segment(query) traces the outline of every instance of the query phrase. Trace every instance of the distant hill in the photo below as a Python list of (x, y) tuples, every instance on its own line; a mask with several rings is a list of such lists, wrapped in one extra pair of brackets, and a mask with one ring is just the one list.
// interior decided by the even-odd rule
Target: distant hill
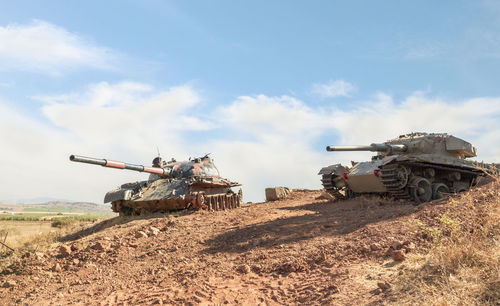
[(0, 211), (5, 210), (3, 211), (46, 212), (76, 213), (83, 213), (95, 215), (116, 215), (113, 213), (109, 204), (99, 204), (87, 202), (79, 202), (57, 201), (48, 201), (50, 202), (35, 204), (31, 204), (27, 203), (23, 204), (10, 204), (0, 203)]
[(50, 197), (34, 197), (36, 198), (31, 198), (11, 199), (6, 199), (0, 200), (0, 204), (4, 203), (15, 204), (41, 204), (49, 202), (74, 202), (69, 200), (65, 199)]

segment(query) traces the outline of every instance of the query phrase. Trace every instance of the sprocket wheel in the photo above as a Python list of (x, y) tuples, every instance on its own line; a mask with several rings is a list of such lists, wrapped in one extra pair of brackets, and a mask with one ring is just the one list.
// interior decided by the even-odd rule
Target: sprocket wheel
[(406, 187), (408, 182), (411, 170), (403, 165), (395, 163), (385, 165), (380, 168), (380, 178), (382, 183), (385, 187), (390, 195), (396, 198), (401, 199), (409, 199), (410, 197), (405, 187)]

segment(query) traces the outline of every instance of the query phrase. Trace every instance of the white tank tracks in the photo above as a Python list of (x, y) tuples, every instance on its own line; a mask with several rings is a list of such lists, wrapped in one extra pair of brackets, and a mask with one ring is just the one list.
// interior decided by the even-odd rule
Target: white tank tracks
[[(413, 200), (409, 192), (408, 188), (415, 187), (410, 185), (410, 173), (417, 168), (425, 169), (430, 168), (441, 171), (452, 172), (459, 172), (462, 174), (470, 175), (474, 178), (483, 173), (479, 170), (474, 171), (460, 168), (417, 162), (395, 162), (397, 163), (388, 164), (381, 167), (380, 172), (380, 177), (383, 184), (386, 188), (389, 195), (396, 199), (409, 200)], [(321, 179), (324, 189), (329, 193), (339, 199), (345, 199), (346, 197), (335, 185), (333, 181), (334, 176), (330, 174), (324, 174)]]
[(380, 176), (382, 182), (392, 197), (399, 199), (406, 199), (404, 200), (412, 199), (409, 194), (408, 187), (414, 187), (409, 185), (410, 172), (416, 168), (426, 169), (429, 168), (436, 170), (454, 172), (458, 172), (472, 176), (473, 180), (479, 175), (485, 173), (478, 170), (474, 171), (460, 168), (446, 166), (420, 162), (395, 162), (397, 163), (388, 164), (381, 167)]
[(323, 186), (326, 191), (332, 195), (337, 199), (344, 199), (345, 197), (335, 185), (333, 181), (333, 175), (329, 174), (323, 174), (321, 179), (322, 183)]
[(409, 170), (406, 168), (397, 164), (389, 164), (381, 167), (379, 174), (382, 182), (385, 187), (390, 195), (395, 198), (400, 199), (411, 199), (406, 189), (409, 177)]

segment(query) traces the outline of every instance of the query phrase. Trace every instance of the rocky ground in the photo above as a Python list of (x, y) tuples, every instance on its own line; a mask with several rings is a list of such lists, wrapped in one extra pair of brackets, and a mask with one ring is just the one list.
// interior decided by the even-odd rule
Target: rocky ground
[(361, 198), (335, 202), (324, 198), (320, 191), (298, 191), (290, 194), (286, 200), (244, 205), (240, 209), (213, 212), (201, 211), (181, 213), (175, 216), (128, 219), (113, 218), (67, 237), (64, 242), (44, 252), (25, 253), (22, 259), (5, 269), (0, 277), (0, 299), (6, 304), (141, 304), (372, 304), (397, 302), (392, 295), (393, 281), (401, 271), (400, 266), (406, 257), (429, 244), (430, 237), (417, 230), (420, 220), (432, 220), (446, 204), (446, 200), (415, 206), (408, 202), (385, 200), (377, 197)]

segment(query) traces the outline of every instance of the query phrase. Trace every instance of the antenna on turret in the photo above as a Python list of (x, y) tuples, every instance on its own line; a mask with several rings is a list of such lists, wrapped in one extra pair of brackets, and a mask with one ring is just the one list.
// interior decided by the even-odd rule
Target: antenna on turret
[(158, 157), (160, 157), (160, 153), (158, 145), (157, 148)]

